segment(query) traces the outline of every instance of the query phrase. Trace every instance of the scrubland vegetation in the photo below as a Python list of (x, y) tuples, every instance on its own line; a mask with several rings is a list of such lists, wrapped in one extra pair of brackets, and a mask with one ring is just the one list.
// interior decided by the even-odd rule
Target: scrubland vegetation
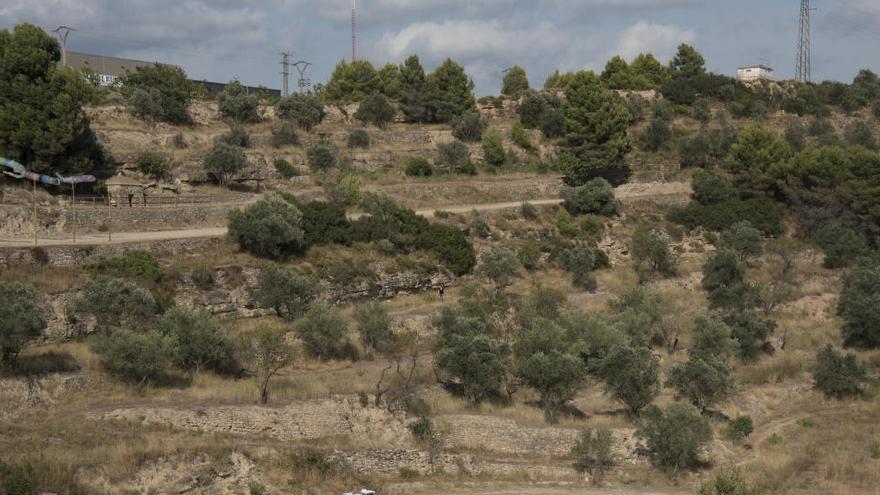
[[(667, 66), (645, 53), (630, 63), (616, 56), (602, 72), (554, 73), (538, 92), (519, 66), (505, 73), (502, 104), (516, 104), (516, 118), (502, 133), (480, 113), (466, 71), (449, 59), (427, 74), (417, 56), (376, 69), (368, 61), (340, 62), (329, 81), (311, 94), (297, 94), (274, 101), (274, 122), (260, 124), (262, 102), (233, 81), (217, 99), (218, 118), (231, 125), (201, 160), (206, 172), (223, 187), (247, 164), (248, 125), (271, 125), (271, 147), (294, 147), (323, 124), (328, 104), (360, 102), (347, 147), (370, 149), (371, 133), (410, 123), (446, 126), (453, 139), (439, 144), (433, 159), (413, 155), (398, 177), (450, 179), (452, 174), (502, 174), (524, 158), (505, 145), (510, 141), (530, 158), (540, 146), (554, 150), (544, 168), (564, 179), (561, 204), (469, 213), (436, 212), (430, 220), (392, 198), (361, 188), (340, 147), (317, 139), (304, 150), (311, 173), (325, 181), (321, 199), (304, 200), (286, 190), (270, 191), (228, 216), (229, 242), (194, 256), (166, 257), (135, 250), (62, 271), (53, 281), (37, 271), (5, 266), (0, 274), (0, 397), (11, 397), (0, 411), (0, 493), (103, 493), (163, 460), (203, 454), (215, 472), (236, 451), (256, 460), (250, 493), (324, 493), (364, 486), (406, 491), (407, 483), (552, 482), (630, 485), (666, 492), (707, 494), (872, 493), (880, 483), (877, 383), (880, 359), (880, 256), (877, 251), (880, 162), (876, 140), (880, 79), (867, 69), (851, 83), (746, 85), (708, 71), (696, 49), (683, 44)], [(0, 95), (17, 95), (14, 74), (28, 73), (34, 101), (0, 97), (0, 152), (46, 171), (81, 171), (99, 147), (79, 106), (98, 103), (99, 91), (56, 65), (58, 45), (36, 27), (24, 25), (0, 34)], [(287, 441), (274, 436), (278, 421), (244, 433), (117, 419), (108, 413), (162, 407), (208, 417), (223, 408), (268, 411), (343, 397), (382, 428), (406, 434), (386, 438), (353, 419), (349, 431)], [(120, 95), (134, 117), (184, 126), (195, 91), (180, 69), (159, 65), (123, 77)], [(615, 193), (647, 159), (675, 163), (693, 187), (681, 205), (621, 200)], [(399, 449), (427, 452), (429, 473), (401, 465), (395, 473), (366, 473), (336, 454)], [(524, 466), (557, 469), (550, 477), (440, 470), (442, 456), (471, 455), (487, 463), (509, 461), (512, 452)], [(489, 440), (513, 445), (503, 430), (491, 429), (472, 443), (455, 429), (474, 418), (512, 422), (540, 447), (503, 451)], [(363, 288), (387, 275), (427, 277), (420, 293), (380, 298)], [(37, 133), (14, 141), (6, 128), (33, 125), (50, 119), (64, 149), (43, 155)], [(63, 294), (65, 328), (75, 329), (62, 341), (46, 341), (45, 301)], [(136, 162), (143, 174), (163, 178), (172, 168), (160, 155), (145, 153)], [(33, 384), (50, 377), (82, 379), (57, 398)], [(253, 306), (231, 310), (213, 302), (222, 291), (241, 293)], [(287, 181), (299, 172), (281, 157), (272, 164)], [(45, 117), (21, 119), (20, 104)], [(354, 286), (361, 296), (343, 300), (338, 293)], [(28, 64), (11, 54), (28, 46)], [(375, 434), (367, 440), (355, 434), (360, 427)]]

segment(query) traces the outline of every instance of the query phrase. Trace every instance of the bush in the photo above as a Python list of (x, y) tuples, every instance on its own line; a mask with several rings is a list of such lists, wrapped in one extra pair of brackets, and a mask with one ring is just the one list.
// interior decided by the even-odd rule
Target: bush
[(633, 236), (631, 249), (633, 258), (636, 264), (636, 269), (640, 273), (640, 277), (644, 277), (646, 273), (655, 273), (664, 276), (673, 276), (677, 271), (677, 263), (671, 251), (668, 240), (660, 233), (646, 225), (640, 225)]
[(462, 142), (457, 140), (447, 143), (442, 143), (437, 145), (438, 156), (437, 163), (447, 168), (450, 172), (460, 169), (468, 164), (470, 159), (470, 152), (467, 146)]
[(161, 282), (164, 276), (164, 270), (154, 255), (145, 251), (131, 251), (117, 257), (101, 259), (87, 266), (87, 271), (93, 276), (102, 275), (135, 280), (153, 284)]
[(735, 192), (732, 185), (729, 180), (725, 177), (712, 170), (699, 169), (694, 173), (692, 182), (693, 194), (693, 200), (702, 205), (715, 205), (726, 201), (734, 197)]
[(833, 222), (819, 228), (812, 236), (817, 245), (823, 249), (825, 256), (823, 264), (826, 268), (842, 268), (850, 265), (869, 250), (867, 240), (863, 234), (838, 222)]
[(866, 348), (875, 348), (880, 347), (880, 288), (880, 259), (873, 257), (861, 261), (844, 277), (843, 284), (838, 304), (838, 312), (843, 319), (842, 334), (846, 346), (856, 346)]
[(336, 166), (338, 161), (338, 149), (332, 143), (326, 142), (322, 142), (313, 146), (307, 150), (307, 157), (311, 169), (315, 171), (326, 171)]
[(421, 418), (408, 424), (407, 428), (418, 442), (430, 442), (434, 437), (434, 429), (432, 421), (427, 418)]
[(683, 208), (675, 209), (669, 214), (669, 219), (690, 229), (701, 227), (713, 231), (722, 231), (732, 224), (742, 221), (747, 221), (766, 236), (774, 236), (782, 233), (782, 220), (784, 211), (780, 204), (767, 197), (756, 197), (743, 200), (736, 198), (729, 199), (716, 204), (705, 205), (694, 202)]
[(257, 256), (276, 259), (281, 257), (300, 252), (304, 246), (304, 233), (302, 227), (302, 214), (296, 207), (289, 204), (276, 195), (268, 195), (263, 199), (243, 210), (234, 210), (229, 213), (228, 232), (229, 237), (238, 244), (241, 249)]
[(867, 371), (865, 365), (859, 361), (855, 354), (847, 353), (845, 356), (838, 352), (830, 344), (818, 352), (816, 366), (813, 372), (816, 388), (829, 397), (840, 398), (862, 394), (861, 384), (867, 379)]
[(455, 173), (461, 175), (476, 176), (478, 173), (476, 166), (473, 162), (468, 161), (464, 164), (455, 168)]
[(273, 309), (279, 317), (285, 317), (289, 319), (294, 319), (302, 315), (308, 307), (318, 296), (318, 286), (315, 280), (298, 272), (285, 270), (274, 264), (269, 264), (261, 269), (257, 278), (257, 283), (252, 295), (258, 307), (265, 309)]
[(322, 360), (343, 357), (345, 338), (348, 332), (347, 322), (339, 309), (320, 302), (314, 302), (303, 317), (297, 321), (295, 326), (297, 335), (303, 342), (304, 348), (308, 354)]
[(451, 124), (453, 136), (460, 141), (469, 142), (480, 142), (483, 136), (486, 126), (480, 115), (477, 111), (469, 111), (452, 120)]
[(518, 120), (512, 125), (509, 136), (512, 141), (523, 149), (529, 151), (533, 149), (533, 147), (530, 136), (523, 126), (522, 122)]
[(786, 128), (784, 135), (784, 139), (795, 152), (801, 152), (806, 146), (806, 133), (802, 124), (798, 122), (791, 122)]
[[(508, 346), (497, 342), (485, 335), (453, 331), (441, 327), (441, 335), (435, 351), (435, 360), (438, 367), (451, 375), (460, 382), (464, 395), (471, 403), (476, 404), (489, 397), (496, 395), (505, 377), (510, 350)], [(450, 310), (445, 310), (447, 315), (441, 314), (441, 318), (462, 318)]]
[(638, 137), (641, 145), (644, 150), (654, 152), (667, 148), (672, 136), (672, 132), (667, 119), (656, 117), (651, 120), (648, 128)]
[(493, 283), (496, 293), (501, 291), (512, 284), (520, 265), (517, 256), (511, 251), (505, 248), (499, 247), (495, 247), (490, 249), (481, 255), (479, 264), (476, 270), (476, 274), (487, 278)]
[(545, 98), (546, 97), (534, 92), (527, 95), (522, 102), (517, 108), (517, 112), (524, 127), (531, 129), (535, 129), (541, 127), (541, 116), (551, 107)]
[(745, 302), (739, 297), (745, 294), (740, 290), (746, 283), (746, 265), (741, 260), (737, 253), (729, 249), (722, 248), (709, 258), (704, 266), (703, 273), (702, 286), (710, 295), (710, 303), (712, 307), (723, 307), (727, 308), (742, 306)]
[(560, 235), (567, 237), (576, 237), (578, 233), (578, 230), (570, 213), (564, 208), (559, 208), (554, 219), (556, 226), (559, 231)]
[(501, 135), (494, 131), (489, 131), (484, 134), (482, 138), (482, 145), (484, 156), (484, 161), (488, 164), (495, 166), (502, 166), (506, 161), (506, 152), (505, 152)]
[(139, 67), (121, 77), (121, 91), (127, 102), (132, 113), (136, 116), (143, 119), (152, 119), (173, 124), (189, 123), (188, 107), (192, 100), (193, 90), (193, 84), (181, 68), (164, 64), (154, 64), (149, 66)]
[(11, 367), (19, 353), (23, 350), (28, 342), (41, 336), (46, 326), (46, 322), (42, 314), (42, 310), (36, 305), (36, 293), (31, 289), (17, 282), (6, 282), (0, 281), (0, 367)]
[(95, 315), (99, 325), (106, 328), (123, 324), (136, 326), (144, 323), (153, 317), (157, 312), (158, 308), (155, 300), (149, 291), (132, 283), (104, 276), (99, 276), (94, 280), (87, 283), (80, 288), (72, 304), (72, 313), (79, 316)]
[(98, 336), (91, 345), (91, 350), (99, 356), (102, 366), (110, 373), (130, 382), (140, 385), (150, 382), (154, 383), (160, 381), (164, 376), (171, 364), (173, 355), (171, 341), (156, 331), (139, 332), (126, 329), (115, 329), (109, 333)]
[(604, 215), (608, 216), (616, 214), (619, 206), (614, 194), (614, 190), (609, 182), (603, 179), (597, 178), (587, 183), (582, 186), (564, 189), (562, 195), (565, 201), (564, 205), (566, 209), (574, 215), (591, 214)]
[(392, 103), (385, 95), (379, 94), (374, 94), (365, 98), (361, 103), (357, 111), (354, 115), (355, 119), (365, 124), (373, 124), (380, 128), (384, 128), (393, 120), (396, 115), (396, 109)]
[(610, 430), (606, 429), (601, 429), (593, 430), (588, 428), (582, 430), (570, 452), (569, 457), (573, 459), (575, 468), (583, 472), (588, 472), (594, 475), (601, 474), (608, 470), (614, 463), (613, 450), (614, 439)]
[(244, 148), (248, 148), (250, 145), (250, 136), (246, 130), (240, 125), (232, 125), (228, 133), (226, 133), (217, 137), (217, 142), (221, 142), (233, 146)]
[(565, 116), (561, 109), (550, 107), (540, 115), (539, 127), (546, 138), (550, 139), (559, 138), (564, 136), (567, 130)]
[(709, 422), (691, 407), (676, 403), (663, 410), (651, 405), (643, 414), (644, 426), (637, 432), (638, 436), (645, 439), (651, 460), (659, 467), (673, 473), (686, 469), (696, 468), (699, 464), (699, 453), (703, 446), (712, 439), (712, 430)]
[(773, 349), (767, 341), (776, 328), (776, 323), (772, 320), (759, 317), (753, 310), (745, 310), (741, 309), (732, 312), (724, 317), (724, 321), (731, 330), (731, 335), (738, 343), (737, 355), (745, 362), (750, 362), (756, 360), (762, 352), (772, 353)]
[(249, 95), (247, 89), (237, 80), (233, 80), (228, 83), (224, 89), (218, 96), (218, 108), (221, 116), (232, 119), (233, 121), (242, 123), (259, 121), (258, 107), (259, 103), (259, 99), (257, 95)]
[(344, 205), (337, 202), (329, 202), (315, 201), (297, 205), (302, 214), (302, 228), (304, 232), (304, 240), (305, 246), (311, 246), (329, 244), (347, 244), (351, 243), (350, 223), (346, 215), (346, 210)]
[(391, 323), (386, 306), (378, 302), (374, 301), (357, 306), (354, 311), (354, 316), (362, 342), (365, 348), (372, 350), (378, 350), (383, 352), (390, 351), (389, 347), (392, 343), (393, 333), (391, 329)]
[(763, 253), (764, 241), (762, 234), (747, 221), (742, 221), (734, 224), (721, 233), (720, 240), (721, 246), (728, 248), (739, 254), (740, 258), (744, 260), (748, 258), (759, 256)]
[(522, 266), (529, 271), (535, 271), (539, 266), (541, 261), (542, 253), (538, 244), (533, 242), (531, 242), (517, 249), (517, 258)]
[(370, 136), (368, 132), (364, 129), (355, 129), (350, 131), (348, 139), (348, 146), (351, 148), (359, 147), (360, 148), (369, 148), (371, 143)]
[(502, 82), (502, 95), (511, 96), (518, 95), (529, 90), (529, 83), (526, 72), (521, 66), (515, 66), (506, 71)]
[(476, 257), (473, 248), (462, 231), (454, 227), (442, 224), (431, 224), (420, 233), (417, 244), (420, 248), (432, 250), (445, 265), (449, 269), (459, 276), (470, 272), (476, 264)]
[(315, 126), (322, 122), (325, 116), (324, 105), (318, 97), (310, 94), (304, 94), (296, 93), (289, 96), (281, 98), (275, 105), (276, 115), (282, 119), (289, 121), (295, 124), (300, 128), (308, 132)]
[(420, 177), (427, 177), (433, 175), (433, 167), (429, 161), (423, 158), (412, 158), (406, 168), (405, 173), (407, 176)]
[(528, 352), (518, 351), (518, 363), (516, 369), (517, 376), (526, 384), (538, 392), (545, 410), (545, 415), (548, 421), (555, 422), (557, 418), (557, 411), (566, 401), (571, 400), (584, 384), (586, 378), (582, 359), (556, 349), (535, 349), (534, 352)]
[(562, 267), (567, 271), (572, 274), (572, 283), (574, 286), (585, 290), (592, 291), (597, 288), (597, 283), (593, 272), (596, 266), (596, 253), (591, 247), (580, 244), (564, 250), (559, 254), (559, 260)]
[(673, 367), (668, 372), (667, 386), (675, 389), (680, 396), (687, 399), (702, 412), (713, 406), (726, 400), (734, 394), (734, 383), (732, 371), (726, 362), (727, 356), (710, 355), (708, 352), (691, 353), (687, 362)]
[(191, 279), (196, 287), (203, 290), (208, 290), (213, 288), (215, 283), (214, 271), (207, 266), (202, 265), (193, 269), (191, 275)]
[(288, 122), (282, 122), (280, 125), (272, 130), (272, 134), (271, 143), (273, 147), (278, 148), (289, 146), (299, 146), (299, 138), (296, 132), (296, 129), (294, 125)]
[(877, 139), (871, 126), (866, 121), (860, 120), (853, 123), (845, 129), (844, 137), (847, 143), (852, 146), (861, 146), (870, 150), (877, 150), (878, 146)]
[(624, 345), (617, 345), (611, 349), (598, 366), (597, 374), (605, 381), (607, 386), (606, 390), (612, 397), (624, 403), (630, 415), (636, 417), (660, 394), (660, 381), (659, 377), (660, 363), (649, 347)]
[(286, 179), (290, 179), (300, 175), (298, 170), (291, 163), (286, 160), (282, 158), (276, 158), (273, 163), (276, 170), (282, 178)]
[(525, 202), (520, 205), (520, 215), (523, 219), (528, 220), (535, 220), (538, 216), (537, 208), (530, 203)]
[(216, 372), (224, 372), (235, 371), (235, 351), (232, 339), (224, 333), (218, 321), (205, 310), (193, 311), (177, 308), (172, 308), (159, 319), (156, 325), (156, 332), (165, 338), (173, 362), (181, 369), (196, 374), (205, 369), (209, 369)]
[(167, 175), (170, 169), (170, 163), (165, 157), (159, 154), (148, 152), (144, 152), (139, 154), (136, 160), (136, 164), (139, 170), (144, 174), (157, 179), (162, 179)]
[(750, 487), (736, 469), (730, 469), (719, 474), (709, 483), (702, 484), (697, 495), (760, 495), (762, 492), (757, 489)]
[(753, 433), (754, 429), (753, 421), (750, 416), (739, 416), (729, 422), (726, 430), (726, 434), (729, 439), (736, 442), (742, 441)]
[(247, 160), (243, 148), (228, 144), (222, 141), (218, 141), (204, 157), (202, 161), (203, 167), (207, 173), (213, 176), (221, 186), (228, 184), (230, 178), (247, 166)]

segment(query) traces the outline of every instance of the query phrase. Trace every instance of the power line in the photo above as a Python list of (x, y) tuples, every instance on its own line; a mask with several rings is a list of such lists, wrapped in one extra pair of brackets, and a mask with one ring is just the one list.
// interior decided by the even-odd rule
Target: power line
[(62, 25), (52, 31), (58, 35), (61, 41), (62, 49), (62, 67), (67, 67), (67, 51), (66, 46), (68, 37), (71, 31), (74, 31), (74, 29), (67, 26)]
[(282, 67), (283, 85), (282, 92), (282, 96), (289, 96), (289, 69), (290, 65), (289, 62), (289, 58), (290, 54), (287, 52), (282, 52), (282, 61), (281, 63)]
[(357, 17), (356, 0), (351, 0), (351, 24), (352, 46), (352, 62), (357, 61)]

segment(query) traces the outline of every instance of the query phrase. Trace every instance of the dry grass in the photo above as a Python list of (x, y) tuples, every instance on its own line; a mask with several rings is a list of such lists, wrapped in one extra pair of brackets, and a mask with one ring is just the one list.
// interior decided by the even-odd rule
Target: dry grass
[(0, 280), (4, 281), (19, 282), (33, 286), (38, 292), (46, 294), (57, 294), (66, 292), (80, 285), (88, 279), (87, 275), (82, 269), (63, 267), (54, 267), (42, 265), (34, 266), (27, 266), (13, 265), (12, 267), (0, 269)]

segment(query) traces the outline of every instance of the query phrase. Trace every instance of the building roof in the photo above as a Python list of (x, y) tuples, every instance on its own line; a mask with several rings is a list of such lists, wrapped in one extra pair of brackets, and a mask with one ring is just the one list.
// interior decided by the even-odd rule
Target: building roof
[(113, 76), (118, 77), (123, 75), (127, 72), (132, 72), (138, 67), (146, 67), (153, 66), (155, 63), (149, 62), (122, 58), (74, 52), (68, 51), (66, 55), (66, 65), (77, 70), (89, 69), (98, 74)]
[(739, 70), (746, 69), (753, 69), (757, 68), (765, 70), (772, 72), (774, 70), (771, 66), (763, 64), (754, 64), (752, 65), (748, 65), (742, 66), (738, 68)]

